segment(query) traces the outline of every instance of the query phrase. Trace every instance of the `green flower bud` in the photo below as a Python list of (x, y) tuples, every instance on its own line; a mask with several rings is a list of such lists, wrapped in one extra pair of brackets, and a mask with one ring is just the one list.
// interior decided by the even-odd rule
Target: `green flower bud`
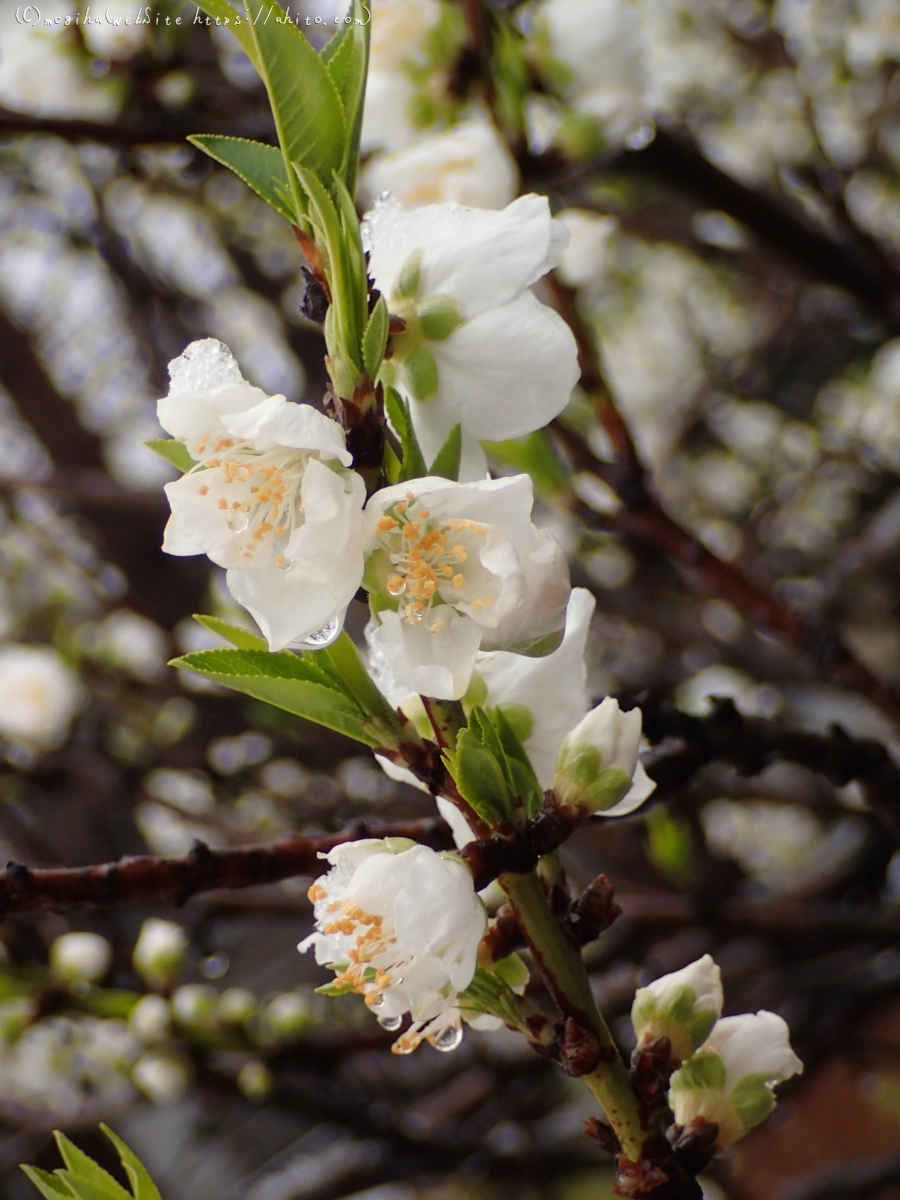
[(628, 794), (637, 766), (642, 723), (640, 710), (635, 709), (623, 714), (614, 698), (608, 697), (585, 717), (563, 740), (557, 757), (557, 770), (553, 787), (562, 805), (588, 812), (606, 812), (614, 808)]
[(101, 936), (90, 932), (74, 932), (63, 935), (55, 940), (50, 949), (49, 962), (51, 973), (56, 981), (68, 984), (86, 984), (98, 982), (108, 972), (112, 959), (112, 948), (109, 942)]
[(686, 1060), (706, 1041), (722, 1011), (723, 999), (720, 970), (709, 954), (679, 971), (662, 977), (637, 991), (632, 1009), (632, 1020), (639, 1043), (662, 1037), (669, 1037), (673, 1056), (679, 1060)]
[(174, 983), (182, 967), (189, 939), (184, 929), (175, 923), (154, 918), (150, 918), (143, 923), (132, 957), (134, 969), (147, 985), (156, 990), (168, 990)]

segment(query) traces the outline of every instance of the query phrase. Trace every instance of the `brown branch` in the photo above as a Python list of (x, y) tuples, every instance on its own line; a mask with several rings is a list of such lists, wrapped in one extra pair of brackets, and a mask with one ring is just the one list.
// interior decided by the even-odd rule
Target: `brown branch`
[(33, 868), (10, 862), (0, 880), (0, 917), (28, 911), (63, 911), (71, 909), (102, 907), (125, 902), (170, 902), (180, 905), (197, 893), (223, 889), (239, 889), (301, 876), (316, 877), (329, 868), (320, 856), (340, 844), (369, 837), (406, 837), (442, 850), (453, 846), (448, 826), (438, 818), (427, 818), (371, 827), (361, 821), (336, 834), (289, 838), (273, 843), (214, 851), (198, 840), (188, 855), (177, 858), (146, 856), (125, 858), (113, 863), (77, 868)]
[(147, 144), (181, 144), (189, 135), (199, 133), (219, 133), (231, 136), (241, 136), (269, 142), (274, 141), (274, 128), (269, 118), (245, 119), (234, 119), (225, 124), (200, 115), (188, 120), (183, 116), (179, 119), (168, 116), (161, 120), (146, 119), (116, 123), (105, 123), (74, 119), (37, 117), (0, 108), (0, 137), (19, 135), (42, 134), (55, 136), (74, 141), (91, 141), (103, 144), (129, 147)]
[(842, 787), (854, 780), (864, 786), (871, 807), (895, 826), (900, 819), (900, 770), (886, 749), (876, 740), (850, 737), (837, 724), (825, 735), (792, 728), (778, 721), (744, 716), (729, 698), (716, 700), (710, 713), (702, 717), (689, 715), (652, 695), (621, 699), (624, 708), (641, 707), (644, 734), (653, 746), (673, 738), (681, 743), (673, 752), (664, 752), (647, 763), (648, 774), (666, 791), (684, 786), (700, 768), (717, 759), (732, 763), (744, 777), (757, 776), (774, 761), (788, 761), (802, 765)]
[[(576, 470), (591, 473), (608, 484), (623, 503), (617, 512), (603, 516), (604, 523), (626, 537), (632, 537), (662, 550), (685, 570), (697, 585), (731, 602), (743, 614), (763, 626), (808, 656), (816, 665), (820, 677), (866, 695), (895, 718), (900, 718), (900, 694), (876, 678), (847, 648), (836, 629), (815, 622), (784, 605), (730, 564), (720, 559), (666, 513), (653, 493), (651, 478), (641, 463), (626, 424), (618, 411), (603, 375), (594, 334), (578, 311), (576, 292), (551, 275), (548, 279), (556, 305), (576, 337), (582, 374), (581, 386), (593, 401), (597, 415), (617, 455), (612, 465), (597, 458), (583, 440), (557, 420), (550, 426)], [(576, 501), (574, 507), (588, 525), (599, 519), (587, 505)]]

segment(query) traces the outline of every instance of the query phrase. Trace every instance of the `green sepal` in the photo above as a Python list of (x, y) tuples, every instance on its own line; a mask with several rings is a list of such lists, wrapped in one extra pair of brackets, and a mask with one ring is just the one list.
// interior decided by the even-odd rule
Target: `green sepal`
[(363, 340), (363, 364), (371, 381), (375, 382), (382, 363), (387, 343), (389, 328), (389, 316), (386, 303), (383, 296), (379, 297), (368, 319)]
[(316, 994), (323, 995), (330, 997), (339, 997), (350, 994), (354, 991), (354, 986), (350, 983), (338, 984), (334, 982), (329, 982), (314, 989)]
[(407, 402), (396, 389), (389, 387), (385, 389), (385, 408), (390, 424), (400, 440), (402, 452), (401, 471), (397, 482), (424, 477), (428, 472), (416, 437)]
[(441, 341), (446, 339), (464, 322), (458, 304), (452, 297), (438, 294), (427, 298), (417, 310), (422, 334), (427, 341)]
[(265, 639), (245, 629), (241, 628), (214, 616), (194, 614), (194, 619), (200, 624), (215, 634), (224, 638), (238, 649), (266, 651), (268, 647)]
[(776, 1101), (766, 1075), (747, 1075), (740, 1079), (730, 1093), (729, 1099), (743, 1126), (745, 1132), (761, 1123), (774, 1110)]
[(446, 440), (436, 456), (429, 470), (429, 475), (442, 477), (455, 482), (459, 479), (462, 449), (461, 425), (457, 423), (451, 430)]
[(385, 739), (378, 722), (335, 686), (327, 674), (313, 663), (289, 652), (271, 653), (258, 650), (221, 649), (190, 653), (172, 661), (171, 666), (190, 671), (278, 708), (343, 734), (374, 748), (382, 745)]
[(725, 1068), (720, 1056), (712, 1051), (698, 1053), (689, 1058), (672, 1076), (671, 1083), (672, 1089), (723, 1091), (725, 1084)]
[(416, 399), (421, 402), (425, 402), (437, 394), (439, 386), (439, 375), (436, 361), (432, 353), (424, 346), (418, 346), (408, 357), (403, 364), (403, 369), (410, 389)]
[(198, 134), (189, 136), (187, 140), (218, 162), (230, 169), (262, 199), (281, 215), (293, 223), (297, 220), (282, 152), (276, 147), (247, 139), (227, 136)]
[(481, 1013), (497, 1017), (506, 1024), (519, 1030), (529, 1036), (529, 1032), (520, 1000), (499, 968), (502, 964), (497, 962), (492, 970), (478, 966), (470, 984), (458, 997), (459, 1008), (467, 1011)]
[(422, 249), (416, 249), (404, 260), (393, 286), (391, 300), (415, 299), (419, 291), (423, 253)]
[(188, 472), (198, 465), (197, 461), (190, 454), (184, 443), (176, 439), (149, 439), (142, 443), (149, 449), (184, 473)]

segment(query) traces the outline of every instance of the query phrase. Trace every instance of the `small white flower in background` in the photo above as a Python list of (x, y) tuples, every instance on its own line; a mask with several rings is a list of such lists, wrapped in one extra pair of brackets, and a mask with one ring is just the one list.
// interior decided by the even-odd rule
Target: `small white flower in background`
[(169, 645), (165, 632), (152, 621), (127, 609), (121, 609), (112, 613), (97, 626), (87, 626), (79, 630), (79, 640), (86, 652), (110, 665), (124, 670), (138, 679), (148, 682), (158, 677), (164, 668), (168, 657)]
[(615, 698), (607, 697), (563, 739), (559, 751), (553, 787), (560, 802), (565, 806), (611, 816), (625, 815), (639, 807), (654, 789), (655, 785), (644, 772), (638, 759), (642, 725), (640, 708), (622, 713)]
[(112, 959), (112, 948), (109, 942), (101, 936), (90, 932), (73, 932), (61, 936), (54, 941), (50, 949), (49, 962), (52, 975), (61, 981), (73, 983), (94, 983), (102, 979), (109, 969)]
[(671, 1043), (673, 1057), (686, 1060), (705, 1042), (721, 1014), (724, 999), (719, 967), (708, 953), (695, 962), (678, 971), (668, 974), (637, 990), (631, 1014), (639, 1044), (657, 1038), (668, 1037)]
[(143, 11), (128, 0), (113, 0), (89, 23), (82, 23), (82, 36), (89, 51), (101, 58), (116, 61), (124, 61), (132, 57), (146, 46), (150, 39), (150, 22), (138, 23), (135, 19), (136, 15), (140, 16)]
[(493, 126), (484, 121), (469, 121), (427, 138), (388, 156), (376, 156), (363, 171), (362, 183), (371, 200), (387, 191), (407, 209), (447, 203), (455, 203), (479, 209), (502, 209), (514, 200), (517, 188), (518, 172), (509, 150)]
[(71, 720), (82, 704), (85, 692), (77, 676), (51, 647), (7, 644), (0, 648), (0, 736), (25, 743), (37, 750), (55, 749), (66, 738)]
[(438, 0), (369, 0), (372, 14), (370, 56), (361, 138), (361, 150), (395, 150), (414, 140), (417, 134), (413, 111), (418, 90), (412, 79), (416, 69), (424, 66), (427, 60), (426, 43), (440, 21), (441, 7)]
[(533, 494), (530, 476), (518, 476), (459, 485), (440, 478), (414, 480), (378, 491), (367, 504), (367, 556), (365, 580), (380, 624), (371, 634), (371, 642), (385, 654), (397, 679), (414, 691), (437, 698), (458, 699), (466, 692), (480, 647), (513, 646), (524, 652), (561, 632), (569, 589), (568, 569), (563, 552), (551, 535), (531, 524)]
[(149, 1052), (141, 1057), (132, 1070), (132, 1079), (139, 1089), (154, 1103), (162, 1106), (174, 1103), (184, 1094), (190, 1084), (191, 1074), (189, 1065), (182, 1059), (172, 1055), (155, 1052)]
[(803, 1064), (790, 1047), (788, 1026), (781, 1017), (767, 1011), (719, 1019), (704, 1045), (671, 1078), (669, 1101), (677, 1124), (687, 1127), (698, 1118), (719, 1125), (717, 1145), (724, 1149), (767, 1117), (775, 1106), (774, 1085), (803, 1071)]
[(188, 944), (188, 937), (185, 930), (175, 923), (156, 918), (148, 918), (143, 924), (132, 955), (133, 968), (149, 987), (161, 990), (165, 990), (171, 987), (182, 967)]
[(140, 999), (129, 1014), (129, 1028), (143, 1043), (152, 1043), (166, 1040), (171, 1032), (171, 1010), (169, 1004), (160, 996), (149, 994)]
[(569, 242), (560, 254), (558, 272), (563, 281), (572, 288), (601, 280), (607, 270), (609, 255), (609, 244), (618, 227), (617, 219), (578, 209), (565, 209), (555, 217), (569, 232)]
[(406, 1013), (413, 1019), (410, 1027), (393, 1045), (395, 1053), (410, 1053), (425, 1039), (439, 1050), (453, 1050), (461, 1039), (461, 1016), (455, 1000), (474, 977), (477, 949), (487, 927), (486, 911), (475, 893), (470, 869), (458, 859), (437, 854), (429, 848), (397, 839), (371, 839), (338, 846), (326, 856), (332, 869), (311, 887), (317, 930), (298, 946), (302, 952), (314, 946), (317, 962), (336, 970), (333, 992), (359, 992), (385, 1028), (398, 1030)]
[(537, 11), (535, 20), (540, 55), (562, 94), (571, 101), (578, 112), (598, 120), (608, 142), (622, 143), (639, 128), (645, 115), (645, 93), (647, 86), (646, 51), (642, 34), (640, 11), (631, 0), (544, 0)]
[(426, 461), (432, 462), (454, 426), (461, 423), (463, 444), (461, 480), (484, 478), (487, 464), (479, 441), (515, 438), (543, 427), (565, 407), (579, 375), (576, 347), (572, 333), (556, 312), (538, 302), (529, 288), (555, 265), (568, 234), (551, 216), (546, 198), (526, 194), (498, 213), (443, 204), (408, 211), (394, 201), (379, 202), (363, 222), (363, 241), (370, 253), (370, 274), (387, 301), (390, 312), (406, 321), (405, 331), (391, 337), (393, 356), (382, 373), (409, 400), (413, 424)]
[(232, 596), (252, 613), (274, 651), (302, 641), (328, 625), (336, 632), (361, 581), (363, 480), (348, 468), (351, 461), (340, 425), (308, 406), (290, 403), (282, 396), (269, 397), (245, 381), (228, 348), (211, 338), (193, 343), (170, 367), (170, 393), (158, 403), (159, 420), (163, 428), (185, 444), (198, 466), (165, 488), (173, 511), (162, 548), (176, 555), (207, 554), (213, 562), (228, 569), (227, 580)]

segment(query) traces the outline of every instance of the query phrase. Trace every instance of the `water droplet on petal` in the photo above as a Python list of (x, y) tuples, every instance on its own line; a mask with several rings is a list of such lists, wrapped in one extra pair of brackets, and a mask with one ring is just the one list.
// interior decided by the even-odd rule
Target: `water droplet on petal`
[(456, 1024), (444, 1028), (437, 1036), (430, 1040), (435, 1049), (441, 1052), (450, 1052), (456, 1049), (460, 1044), (463, 1038), (463, 1030), (461, 1024)]
[(306, 638), (300, 641), (299, 645), (313, 649), (322, 649), (331, 645), (339, 637), (341, 630), (341, 623), (338, 617), (332, 617), (322, 628), (311, 634)]
[(387, 1031), (394, 1031), (400, 1028), (402, 1021), (402, 1016), (380, 1016), (378, 1020), (379, 1025)]
[(226, 523), (231, 530), (236, 533), (242, 532), (249, 526), (249, 519), (245, 513), (239, 510), (232, 510), (228, 515), (226, 519)]

